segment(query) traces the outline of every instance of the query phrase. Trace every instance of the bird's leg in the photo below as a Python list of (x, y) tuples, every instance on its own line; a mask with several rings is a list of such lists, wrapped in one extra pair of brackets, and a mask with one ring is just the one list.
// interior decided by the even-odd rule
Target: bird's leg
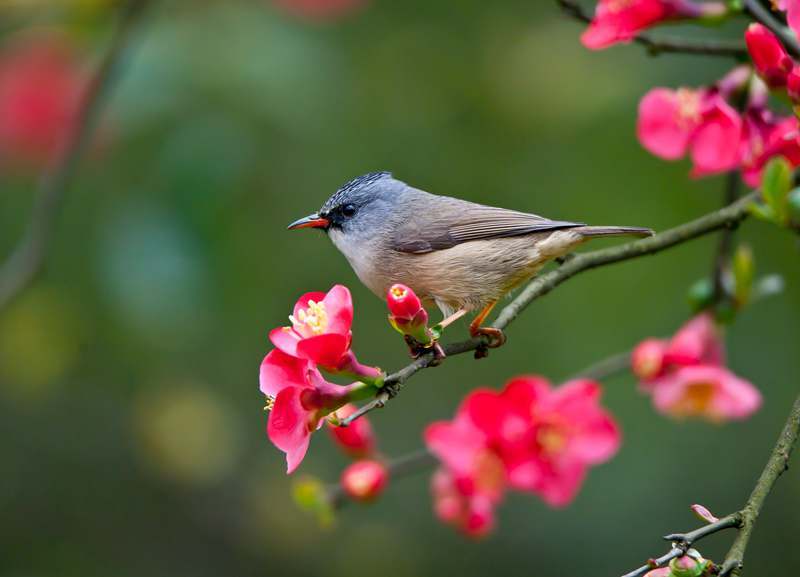
[(488, 348), (496, 348), (502, 346), (506, 341), (505, 335), (501, 329), (481, 326), (496, 305), (497, 301), (493, 301), (486, 306), (474, 319), (471, 323), (469, 328), (471, 337), (485, 336), (489, 338), (489, 342), (485, 345), (478, 348), (475, 353), (475, 358), (478, 359), (488, 356)]
[(455, 312), (441, 321), (437, 326), (438, 328), (443, 329), (457, 320), (463, 316), (468, 312), (466, 309), (460, 309)]

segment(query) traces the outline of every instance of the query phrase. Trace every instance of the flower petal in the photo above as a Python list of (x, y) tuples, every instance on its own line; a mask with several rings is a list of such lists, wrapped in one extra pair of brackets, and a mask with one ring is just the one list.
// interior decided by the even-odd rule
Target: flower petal
[(292, 473), (302, 461), (308, 449), (311, 434), (308, 427), (309, 412), (303, 408), (300, 398), (303, 389), (296, 387), (288, 387), (279, 392), (269, 416), (267, 429), (268, 437), (276, 447), (286, 453), (287, 467), (287, 474)]
[(328, 317), (328, 323), (327, 332), (336, 333), (343, 335), (348, 335), (351, 329), (353, 317), (353, 307), (351, 294), (348, 288), (342, 285), (337, 284), (325, 295), (323, 301)]
[(279, 349), (275, 349), (268, 353), (262, 362), (259, 375), (260, 389), (263, 394), (275, 397), (285, 388), (290, 386), (303, 387), (311, 386), (307, 383), (306, 374), (308, 367), (308, 361), (288, 355)]
[[(680, 108), (678, 92), (664, 88), (656, 88), (649, 91), (642, 99), (639, 104), (637, 125), (637, 137), (644, 148), (654, 155), (667, 160), (675, 160), (684, 156), (688, 148), (690, 136), (697, 125), (697, 121), (687, 118), (682, 120), (682, 112)], [(686, 91), (687, 97), (697, 98), (693, 93)]]
[(347, 352), (349, 344), (349, 338), (344, 335), (336, 333), (328, 333), (302, 339), (297, 343), (296, 350), (297, 356), (307, 359), (325, 367), (335, 368), (339, 363), (343, 355)]
[(269, 332), (269, 339), (273, 345), (288, 355), (297, 357), (297, 345), (301, 337), (290, 327), (279, 327)]

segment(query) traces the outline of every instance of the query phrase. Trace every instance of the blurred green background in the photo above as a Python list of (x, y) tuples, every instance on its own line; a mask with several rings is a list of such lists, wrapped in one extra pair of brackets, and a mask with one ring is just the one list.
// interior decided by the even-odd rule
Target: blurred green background
[[(383, 168), (423, 189), (566, 219), (667, 228), (717, 207), (723, 179), (689, 180), (687, 163), (664, 164), (637, 145), (634, 132), (637, 101), (650, 86), (710, 83), (729, 68), (728, 61), (680, 56), (648, 57), (638, 46), (591, 53), (577, 41), (581, 26), (561, 16), (551, 1), (439, 2), (378, 0), (327, 22), (308, 21), (264, 1), (197, 1), (159, 3), (151, 10), (105, 115), (109, 141), (83, 163), (58, 222), (46, 272), (0, 319), (0, 576), (326, 575), (330, 577), (460, 575), (618, 575), (667, 550), (659, 535), (697, 526), (687, 506), (698, 501), (720, 515), (743, 504), (774, 442), (800, 382), (800, 267), (796, 240), (770, 224), (748, 221), (739, 235), (755, 249), (759, 272), (782, 272), (787, 290), (746, 310), (728, 333), (731, 367), (763, 390), (765, 405), (750, 421), (723, 426), (673, 422), (655, 413), (630, 376), (605, 382), (605, 402), (622, 424), (624, 447), (612, 461), (593, 470), (577, 500), (565, 510), (551, 511), (532, 495), (510, 495), (498, 513), (498, 531), (484, 542), (472, 543), (432, 517), (427, 473), (395, 481), (379, 504), (345, 508), (332, 529), (324, 529), (292, 504), (283, 456), (267, 441), (257, 374), (270, 328), (284, 323), (297, 296), (342, 282), (352, 289), (355, 305), (354, 344), (362, 361), (393, 369), (408, 361), (404, 344), (385, 321), (385, 305), (360, 285), (344, 259), (320, 233), (286, 232), (285, 224), (316, 209), (345, 179)], [(466, 355), (417, 376), (389, 408), (372, 416), (383, 451), (392, 456), (418, 449), (425, 424), (452, 415), (460, 398), (473, 387), (500, 385), (515, 373), (541, 373), (557, 381), (650, 335), (669, 335), (687, 318), (686, 289), (709, 271), (716, 239), (709, 237), (652, 257), (584, 273), (533, 305), (509, 330), (509, 345), (479, 364)], [(760, 519), (747, 554), (748, 575), (789, 575), (800, 562), (800, 466), (780, 480)], [(94, 62), (113, 28), (113, 2), (7, 3), (1, 10), (3, 39), (37, 23), (65, 27)], [(0, 250), (6, 255), (23, 229), (34, 197), (35, 174), (4, 173), (0, 178)], [(320, 433), (299, 472), (333, 481), (347, 462)], [(704, 555), (719, 560), (732, 536), (724, 533), (701, 543)], [(448, 335), (460, 339), (463, 323)]]

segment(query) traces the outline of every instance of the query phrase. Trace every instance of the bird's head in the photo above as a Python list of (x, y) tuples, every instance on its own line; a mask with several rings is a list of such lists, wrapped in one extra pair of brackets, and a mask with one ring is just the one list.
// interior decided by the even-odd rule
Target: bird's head
[(319, 211), (291, 223), (288, 227), (291, 230), (303, 228), (315, 228), (346, 237), (366, 237), (372, 233), (393, 214), (393, 205), (398, 201), (399, 194), (407, 187), (404, 183), (393, 178), (390, 172), (373, 172), (356, 178), (343, 185), (326, 201)]

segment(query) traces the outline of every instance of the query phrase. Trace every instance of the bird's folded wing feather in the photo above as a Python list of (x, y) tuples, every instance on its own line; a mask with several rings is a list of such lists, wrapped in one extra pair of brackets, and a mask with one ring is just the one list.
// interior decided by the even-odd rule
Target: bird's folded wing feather
[(401, 252), (421, 254), (449, 248), (467, 241), (524, 235), (539, 232), (583, 226), (583, 223), (555, 221), (533, 214), (525, 213), (448, 198), (446, 203), (437, 203), (437, 211), (420, 211), (396, 225), (391, 248)]

